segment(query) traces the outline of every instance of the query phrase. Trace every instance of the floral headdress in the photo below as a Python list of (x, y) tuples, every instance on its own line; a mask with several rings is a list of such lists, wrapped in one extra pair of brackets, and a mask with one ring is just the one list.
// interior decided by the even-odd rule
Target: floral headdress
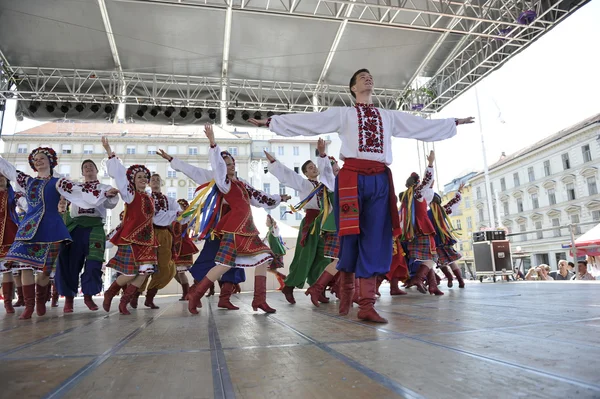
[(37, 171), (34, 165), (34, 157), (40, 153), (45, 155), (48, 157), (50, 164), (50, 168), (53, 169), (57, 166), (57, 155), (54, 149), (47, 147), (38, 147), (32, 151), (29, 155), (28, 159), (30, 167), (35, 171)]
[(224, 158), (225, 157), (230, 157), (235, 165), (235, 158), (227, 151), (221, 151), (220, 155)]
[(137, 164), (136, 165), (132, 165), (128, 168), (126, 173), (127, 177), (128, 180), (133, 189), (135, 189), (135, 177), (137, 173), (141, 172), (145, 173), (147, 180), (150, 180), (151, 175), (150, 171), (143, 165)]
[(189, 202), (187, 200), (183, 199), (178, 199), (177, 202), (184, 210), (188, 208), (189, 206)]

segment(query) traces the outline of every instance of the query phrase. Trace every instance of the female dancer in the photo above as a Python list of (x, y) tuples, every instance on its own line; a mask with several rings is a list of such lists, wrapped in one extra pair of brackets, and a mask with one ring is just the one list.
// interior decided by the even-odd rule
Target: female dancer
[[(193, 254), (200, 252), (190, 237), (188, 232), (189, 218), (180, 221), (174, 221), (172, 225), (173, 239), (173, 250), (172, 248), (173, 260), (177, 272), (174, 279), (182, 286), (182, 296), (179, 301), (187, 300), (187, 296), (189, 288), (189, 284), (186, 273), (193, 264)], [(179, 199), (178, 203), (183, 210), (185, 210), (189, 207), (189, 203), (184, 199)]]
[(146, 276), (153, 273), (157, 262), (157, 248), (158, 244), (153, 227), (154, 207), (154, 202), (151, 196), (146, 193), (145, 189), (150, 179), (150, 172), (144, 165), (133, 165), (126, 169), (120, 162), (111, 148), (107, 138), (103, 137), (102, 142), (109, 158), (106, 164), (108, 173), (115, 181), (125, 205), (123, 220), (121, 226), (109, 240), (118, 247), (117, 254), (105, 265), (121, 273), (104, 294), (103, 309), (110, 312), (111, 301), (125, 285), (129, 284), (121, 298), (119, 306), (120, 314), (129, 315), (127, 305), (140, 286), (144, 283)]
[(190, 295), (188, 310), (193, 314), (198, 314), (197, 308), (200, 304), (200, 299), (213, 283), (217, 279), (232, 267), (255, 267), (254, 297), (252, 306), (255, 311), (259, 308), (268, 313), (276, 312), (266, 303), (266, 273), (267, 267), (274, 257), (270, 250), (259, 238), (259, 233), (252, 219), (251, 204), (274, 208), (282, 201), (287, 201), (290, 197), (286, 195), (279, 195), (271, 196), (253, 188), (245, 182), (236, 177), (235, 164), (230, 154), (226, 152), (222, 153), (215, 141), (213, 129), (208, 123), (205, 127), (205, 133), (210, 143), (209, 157), (215, 178), (215, 182), (224, 199), (229, 203), (231, 210), (222, 217), (215, 228), (215, 233), (221, 237), (220, 247), (215, 260), (216, 265), (206, 275)]
[(284, 267), (283, 258), (286, 253), (286, 249), (281, 239), (278, 226), (275, 220), (269, 215), (267, 215), (266, 224), (269, 229), (266, 237), (264, 241), (268, 244), (275, 257), (269, 266), (268, 271), (274, 275), (281, 286), (277, 290), (281, 291), (285, 286), (285, 281), (286, 276), (276, 270)]

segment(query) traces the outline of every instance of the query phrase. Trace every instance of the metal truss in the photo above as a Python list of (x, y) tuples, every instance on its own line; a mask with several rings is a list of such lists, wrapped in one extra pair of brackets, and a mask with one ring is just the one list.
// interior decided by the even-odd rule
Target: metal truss
[[(86, 103), (122, 103), (128, 105), (166, 106), (196, 108), (214, 107), (237, 110), (261, 110), (277, 112), (308, 112), (319, 111), (331, 106), (347, 106), (353, 103), (349, 88), (345, 86), (226, 78), (227, 96), (222, 96), (223, 79), (219, 77), (201, 77), (125, 72), (42, 68), (13, 66), (10, 70), (5, 69), (5, 76), (11, 84), (0, 90), (0, 99), (16, 99), (24, 101)], [(402, 90), (377, 89), (374, 95), (374, 103), (383, 108), (397, 109), (399, 105), (397, 101), (401, 94)], [(17, 91), (8, 89), (15, 84)]]

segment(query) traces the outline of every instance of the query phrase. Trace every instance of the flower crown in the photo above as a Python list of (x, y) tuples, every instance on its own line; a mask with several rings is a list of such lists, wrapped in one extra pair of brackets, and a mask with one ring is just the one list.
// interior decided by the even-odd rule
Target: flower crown
[(50, 164), (50, 168), (53, 169), (57, 166), (57, 155), (54, 149), (47, 147), (38, 147), (32, 151), (29, 155), (28, 159), (30, 167), (35, 171), (37, 171), (34, 165), (34, 157), (40, 153), (46, 155), (49, 160)]

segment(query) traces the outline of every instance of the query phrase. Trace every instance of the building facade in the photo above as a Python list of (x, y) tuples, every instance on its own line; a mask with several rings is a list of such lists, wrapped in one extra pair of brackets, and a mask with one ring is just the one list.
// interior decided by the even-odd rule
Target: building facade
[(470, 179), (475, 207), (477, 229), (486, 229), (495, 226), (505, 227), (512, 236), (513, 263), (526, 269), (532, 265), (547, 264), (556, 269), (558, 260), (570, 258), (569, 251), (562, 246), (571, 242), (570, 225), (574, 226), (574, 238), (578, 237), (600, 222), (600, 197), (598, 187), (598, 169), (600, 165), (600, 113), (507, 157), (503, 157), (489, 168), (490, 188), (493, 199), (494, 224), (490, 220), (483, 172)]
[(453, 227), (454, 227), (457, 240), (456, 249), (462, 254), (462, 258), (457, 262), (463, 272), (467, 271), (471, 272), (474, 265), (473, 249), (472, 244), (472, 234), (475, 230), (475, 208), (472, 201), (472, 186), (468, 183), (471, 178), (477, 174), (477, 172), (470, 172), (459, 177), (444, 185), (444, 193), (442, 196), (442, 205), (451, 200), (456, 194), (461, 184), (465, 184), (462, 194), (462, 201), (459, 203), (458, 210), (449, 215)]

